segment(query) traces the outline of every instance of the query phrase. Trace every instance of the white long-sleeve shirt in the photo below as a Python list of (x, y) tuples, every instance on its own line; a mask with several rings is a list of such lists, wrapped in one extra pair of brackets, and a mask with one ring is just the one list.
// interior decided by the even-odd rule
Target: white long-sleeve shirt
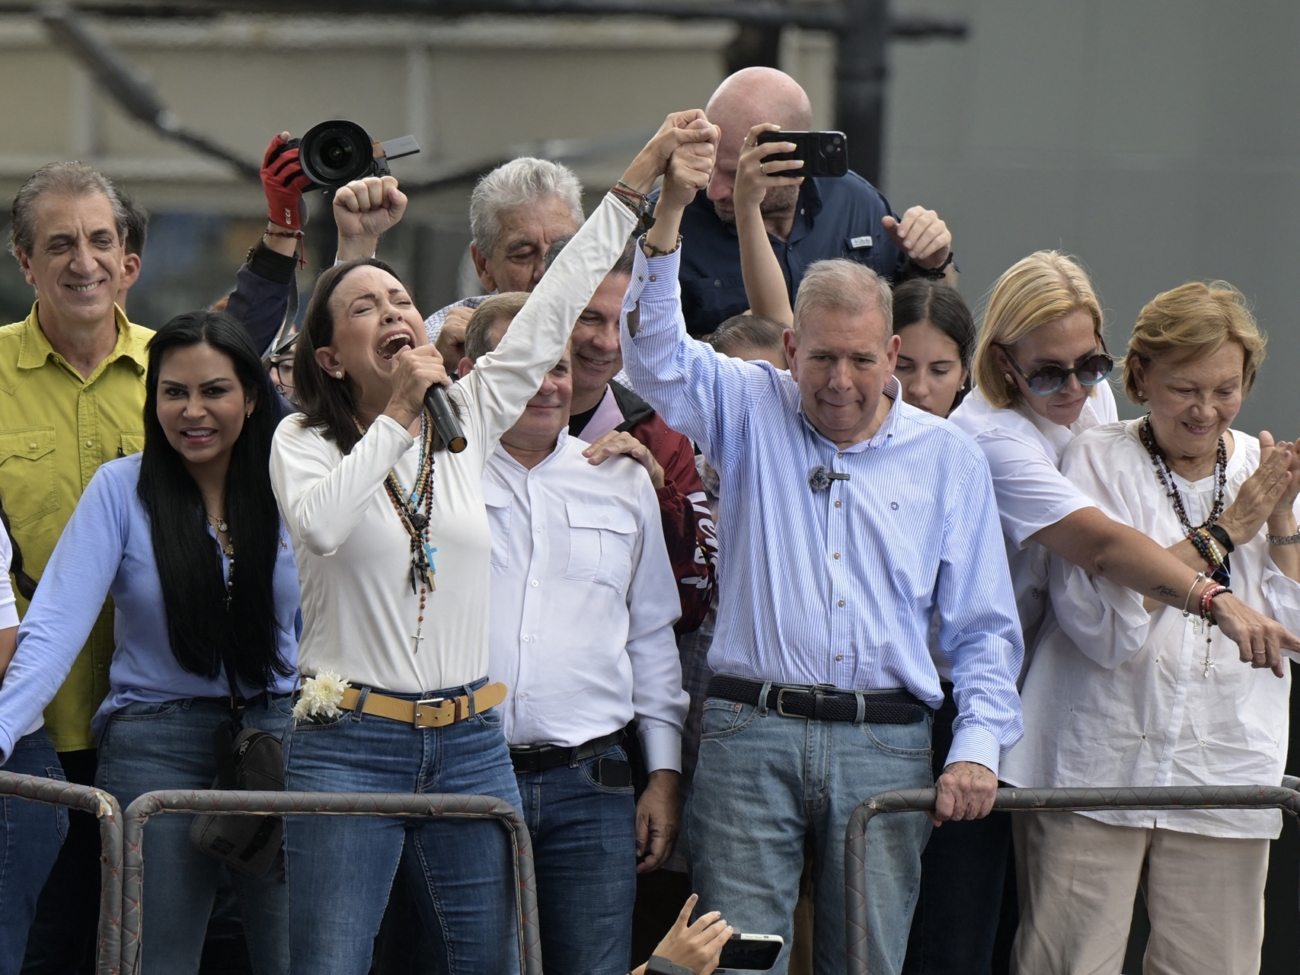
[[(1034, 413), (1023, 401), (1007, 408), (994, 408), (978, 388), (969, 393), (948, 419), (976, 441), (989, 463), (1025, 647), (1024, 668), (1028, 668), (1048, 603), (1049, 551), (1031, 539), (1032, 534), (1094, 504), (1059, 471), (1063, 452), (1076, 436), (1089, 429), (1117, 421), (1115, 399), (1108, 383), (1102, 382), (1086, 400), (1078, 419), (1069, 426), (1062, 426)], [(938, 657), (940, 675), (950, 680), (950, 663)]]
[(484, 472), (483, 491), (492, 531), (491, 578), (490, 677), (511, 689), (503, 710), (505, 735), (512, 745), (536, 744), (579, 745), (622, 729), (635, 715), (648, 769), (680, 770), (680, 738), (688, 705), (673, 628), (681, 607), (663, 536), (657, 496), (643, 467), (629, 458), (614, 458), (594, 468), (581, 453), (586, 445), (561, 431), (555, 451), (529, 471), (498, 445)]
[(298, 560), (304, 626), (298, 661), (305, 676), (331, 670), (352, 683), (405, 694), (460, 686), (483, 677), (488, 672), (489, 558), (491, 539), (481, 489), (483, 469), (502, 432), (511, 426), (562, 354), (574, 323), (623, 247), (636, 221), (628, 208), (608, 195), (541, 281), (495, 351), (483, 357), (474, 371), (447, 393), (459, 410), (468, 446), (460, 454), (436, 453), (429, 543), (436, 548), (436, 590), (427, 595), (421, 644), (415, 643), (419, 598), (409, 584), (410, 540), (382, 484), (391, 468), (406, 489), (415, 484), (420, 446), (399, 423), (380, 415), (346, 457), (319, 429), (306, 426), (301, 415), (285, 419), (276, 432), (271, 459), (272, 484)]
[[(1078, 787), (1279, 784), (1287, 752), (1289, 680), (1240, 662), (1237, 647), (1216, 628), (1210, 630), (1212, 669), (1205, 677), (1206, 637), (1195, 610), (1185, 619), (1181, 610), (1163, 606), (1149, 613), (1142, 606), (1142, 596), (1054, 557), (1051, 570), (1051, 607), (1022, 692), (1026, 734), (1002, 764), (1001, 777), (1016, 786)], [(1065, 452), (1062, 472), (1111, 517), (1170, 547), (1185, 536), (1138, 434), (1137, 420), (1110, 424), (1080, 435)], [(1277, 570), (1262, 530), (1254, 539), (1238, 541), (1230, 558), (1232, 592), (1247, 605), (1296, 632), (1300, 624), (1300, 586)], [(1270, 810), (1136, 811), (1084, 813), (1114, 825), (1159, 827), (1217, 837), (1272, 838), (1280, 834), (1280, 812)], [(1233, 430), (1235, 445), (1226, 469), (1226, 504), (1230, 505), (1244, 481), (1258, 466), (1261, 452), (1255, 438)], [(1213, 504), (1213, 475), (1191, 483), (1175, 475), (1191, 524), (1201, 524)]]

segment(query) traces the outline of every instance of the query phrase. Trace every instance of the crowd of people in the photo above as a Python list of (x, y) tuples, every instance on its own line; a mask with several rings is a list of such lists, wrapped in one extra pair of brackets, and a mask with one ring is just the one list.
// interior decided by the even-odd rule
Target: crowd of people
[[(37, 297), (27, 320), (0, 329), (0, 673), (0, 761), (4, 770), (96, 785), (125, 805), (149, 790), (233, 787), (258, 748), (290, 791), (490, 794), (516, 807), (532, 835), (543, 969), (568, 975), (640, 972), (709, 975), (735, 932), (781, 936), (776, 972), (840, 972), (846, 955), (844, 830), (855, 806), (882, 790), (936, 787), (935, 810), (874, 821), (867, 884), (871, 972), (990, 974), (1005, 900), (1019, 914), (1010, 971), (1119, 973), (1139, 884), (1152, 921), (1145, 971), (1191, 975), (1258, 971), (1269, 844), (1281, 813), (1213, 811), (990, 814), (999, 782), (1026, 787), (1278, 784), (1287, 754), (1288, 658), (1300, 652), (1300, 449), (1231, 427), (1263, 364), (1266, 343), (1241, 294), (1226, 282), (1188, 283), (1148, 302), (1120, 359), (1123, 390), (1147, 415), (1118, 421), (1100, 303), (1080, 262), (1055, 250), (1031, 253), (997, 279), (979, 325), (958, 289), (952, 235), (938, 213), (917, 205), (901, 215), (861, 176), (805, 177), (779, 132), (811, 128), (812, 105), (788, 75), (755, 67), (728, 77), (702, 108), (672, 114), (587, 217), (575, 174), (553, 162), (521, 157), (483, 177), (470, 199), (471, 255), (484, 291), (424, 316), (382, 252), (381, 237), (402, 219), (407, 201), (393, 176), (365, 177), (334, 192), (338, 260), (318, 275), (300, 323), (295, 314), (303, 176), (289, 132), (272, 139), (262, 168), (270, 222), (227, 298), (148, 330), (125, 312), (145, 254), (147, 216), (105, 177), (78, 162), (43, 165), (16, 194), (10, 248)], [(199, 972), (215, 940), (235, 937), (258, 975), (416, 971), (506, 973), (520, 963), (512, 847), (494, 822), (309, 815), (262, 822), (221, 847), (200, 818), (167, 816), (146, 831), (140, 965), (147, 975)], [(96, 826), (87, 815), (5, 797), (0, 862), (0, 973), (80, 973), (93, 952), (99, 872)], [(441, 388), (465, 441), (454, 445), (427, 402)]]

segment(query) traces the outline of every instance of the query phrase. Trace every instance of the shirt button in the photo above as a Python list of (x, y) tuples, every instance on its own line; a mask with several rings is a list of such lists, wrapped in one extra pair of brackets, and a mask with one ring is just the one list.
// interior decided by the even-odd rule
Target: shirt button
[(535, 579), (531, 581), (531, 586), (534, 587), (538, 587), (539, 583), (538, 580)]
[(835, 657), (836, 662), (837, 661), (842, 661), (843, 659), (843, 655), (838, 653)]
[(837, 453), (837, 458), (841, 458), (843, 457), (843, 453), (841, 452), (839, 453)]
[(536, 528), (536, 532), (540, 534), (543, 530), (543, 527), (540, 526)]
[(29, 450), (34, 450), (38, 449), (38, 444), (36, 443), (30, 443), (29, 446)]
[(834, 502), (834, 507), (838, 508), (842, 507), (842, 503), (839, 499)]
[(715, 279), (715, 287), (719, 288), (723, 285), (720, 279)]
[(833, 557), (835, 560), (839, 560), (841, 556), (840, 557), (840, 553), (836, 552), (837, 553), (833, 553)]
[(530, 642), (530, 636), (526, 635), (525, 634), (522, 638), (522, 642), (526, 643)]
[(840, 608), (845, 607), (846, 603), (847, 602), (843, 599), (839, 599), (837, 604)]
[(89, 440), (88, 440), (86, 441), (85, 442), (85, 448), (89, 448), (93, 447), (93, 441)]
[(650, 281), (653, 282), (657, 281), (657, 275), (652, 274), (650, 277)]

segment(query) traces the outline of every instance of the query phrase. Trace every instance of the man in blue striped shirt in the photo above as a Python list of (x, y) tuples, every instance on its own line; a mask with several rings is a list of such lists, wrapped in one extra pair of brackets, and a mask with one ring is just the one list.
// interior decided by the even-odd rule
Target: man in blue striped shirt
[[(988, 468), (981, 450), (947, 422), (905, 405), (892, 376), (899, 342), (892, 335), (889, 287), (870, 270), (849, 260), (812, 265), (797, 294), (793, 328), (784, 335), (790, 371), (721, 357), (686, 334), (677, 283), (680, 215), (712, 169), (707, 143), (704, 149), (675, 156), (624, 302), (623, 361), (636, 388), (673, 427), (695, 440), (720, 475), (720, 601), (697, 772), (685, 823), (694, 880), (704, 910), (719, 909), (738, 930), (790, 935), (806, 836), (815, 850), (816, 920), (815, 968), (820, 974), (843, 971), (845, 952), (843, 839), (849, 814), (860, 801), (879, 791), (930, 786), (930, 714), (942, 701), (939, 678), (928, 652), (932, 626), (939, 650), (951, 659), (959, 714), (933, 820), (980, 818), (991, 810), (1000, 758), (1023, 734), (1016, 686), (1023, 647)], [(897, 814), (872, 824), (870, 971), (895, 974), (901, 969), (929, 823), (924, 815)]]

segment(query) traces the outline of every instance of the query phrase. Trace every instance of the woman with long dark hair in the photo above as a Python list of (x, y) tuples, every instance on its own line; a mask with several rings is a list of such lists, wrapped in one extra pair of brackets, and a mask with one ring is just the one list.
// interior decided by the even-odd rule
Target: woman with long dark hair
[[(463, 425), (467, 446), (460, 454), (443, 450), (423, 404), (429, 388), (450, 383), (406, 287), (389, 266), (369, 258), (331, 267), (318, 279), (298, 342), (294, 373), (301, 415), (287, 419), (276, 432), (271, 479), (298, 554), (303, 594), (302, 691), (285, 744), (286, 785), (290, 790), (477, 793), (521, 804), (498, 706), (505, 698), (505, 685), (487, 683), (490, 533), (481, 487), (484, 466), (499, 436), (513, 425), (563, 352), (574, 323), (621, 252), (675, 146), (717, 137), (695, 112), (671, 116), (547, 271), (497, 348), (446, 394)], [(405, 871), (438, 968), (496, 974), (517, 968), (516, 887), (506, 836), (494, 822), (423, 819), (303, 817), (286, 822), (293, 970), (312, 975), (365, 972), (396, 871)]]
[[(97, 784), (125, 806), (147, 790), (209, 788), (218, 772), (213, 736), (238, 707), (243, 726), (282, 735), (295, 682), (297, 574), (287, 535), (281, 529), (267, 469), (275, 418), (272, 390), (244, 328), (222, 313), (201, 311), (178, 316), (158, 331), (149, 344), (143, 453), (107, 463), (95, 473), (60, 539), (17, 635), (17, 650), (0, 689), (0, 760), (8, 754), (61, 684), (108, 594), (114, 600), (116, 641), (107, 697), (91, 722), (99, 742)], [(197, 972), (213, 897), (227, 867), (199, 851), (188, 839), (190, 817), (165, 816), (149, 826), (141, 961), (146, 975)], [(236, 876), (250, 950), (258, 975), (288, 971), (285, 896), (281, 871), (274, 869), (258, 879)]]

